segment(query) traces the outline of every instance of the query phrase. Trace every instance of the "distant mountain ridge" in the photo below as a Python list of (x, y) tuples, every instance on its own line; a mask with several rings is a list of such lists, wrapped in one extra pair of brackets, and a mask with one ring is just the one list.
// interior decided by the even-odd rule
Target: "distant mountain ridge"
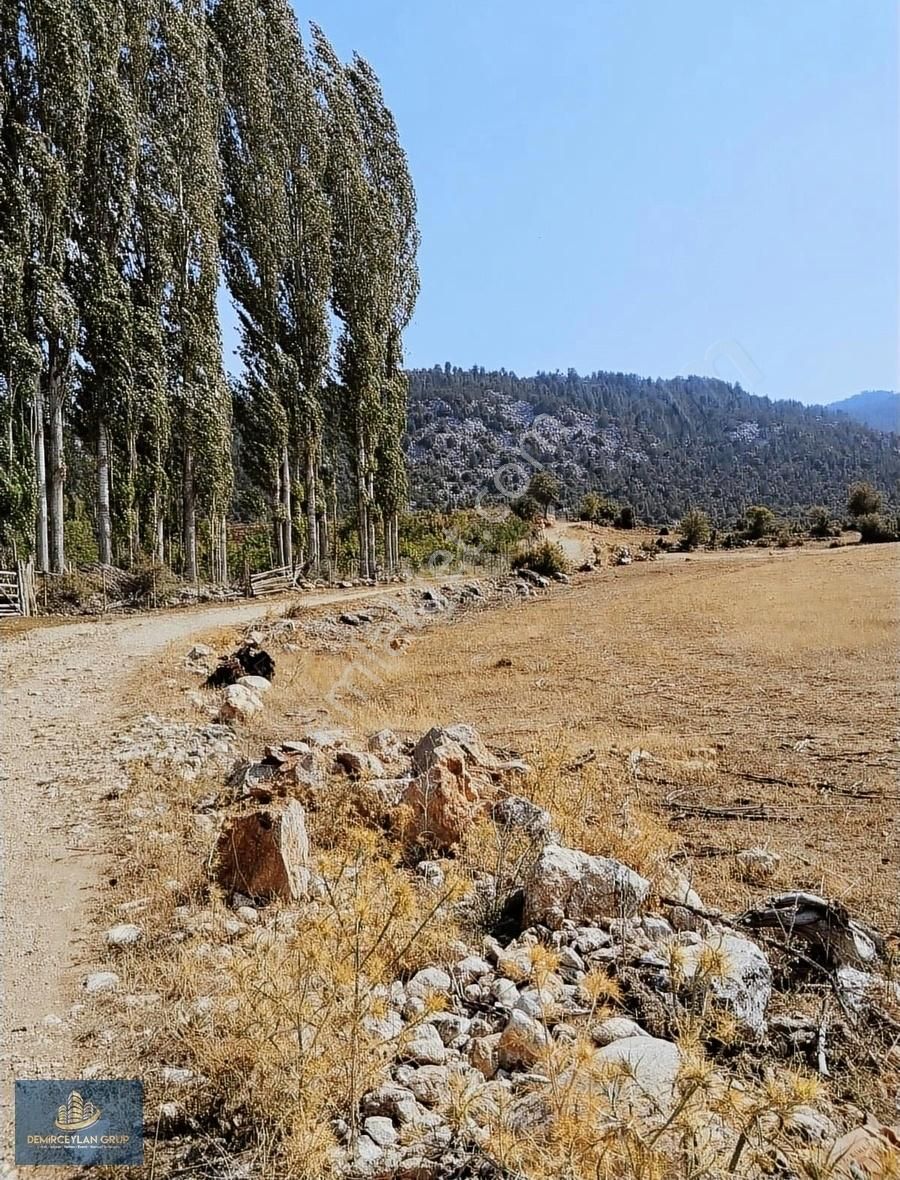
[(871, 390), (862, 392), (839, 401), (827, 404), (826, 410), (844, 413), (851, 418), (876, 430), (893, 432), (900, 435), (900, 393), (886, 390)]
[(900, 440), (854, 422), (843, 413), (758, 397), (717, 379), (693, 376), (657, 380), (624, 373), (543, 373), (523, 378), (505, 370), (463, 369), (448, 365), (410, 371), (410, 398), (407, 450), (413, 506), (441, 508), (509, 499), (533, 470), (547, 466), (559, 476), (571, 508), (590, 489), (632, 504), (639, 516), (656, 521), (675, 520), (694, 504), (706, 509), (718, 523), (729, 523), (750, 504), (763, 503), (785, 513), (799, 513), (812, 504), (823, 503), (836, 513), (843, 511), (848, 483), (868, 478), (890, 496), (900, 485)]

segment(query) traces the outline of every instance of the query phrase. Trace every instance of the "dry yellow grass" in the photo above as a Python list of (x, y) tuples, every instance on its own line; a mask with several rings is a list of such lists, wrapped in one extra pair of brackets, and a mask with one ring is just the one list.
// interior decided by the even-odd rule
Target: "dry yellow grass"
[[(898, 832), (892, 726), (897, 608), (897, 547), (827, 551), (746, 552), (609, 569), (544, 598), (468, 615), (412, 635), (403, 650), (363, 643), (353, 654), (282, 653), (265, 712), (240, 732), (240, 745), (252, 757), (272, 739), (298, 737), (309, 724), (339, 724), (362, 735), (386, 726), (415, 737), (430, 725), (468, 720), (494, 745), (520, 750), (536, 765), (526, 791), (551, 812), (567, 843), (621, 859), (652, 876), (674, 852), (711, 903), (739, 908), (756, 892), (730, 872), (732, 850), (763, 842), (783, 856), (778, 885), (816, 888), (839, 897), (888, 929), (897, 926)], [(403, 871), (389, 834), (357, 829), (338, 789), (333, 811), (310, 816), (319, 869), (331, 886), (318, 903), (287, 915), (290, 934), (279, 936), (281, 916), (271, 908), (257, 934), (221, 935), (231, 913), (203, 882), (205, 836), (195, 829), (189, 806), (207, 784), (170, 785), (139, 781), (133, 803), (151, 802), (162, 790), (170, 811), (147, 822), (114, 901), (146, 895), (146, 943), (127, 963), (129, 988), (161, 993), (155, 1019), (138, 1010), (118, 1049), (139, 1070), (146, 1058), (192, 1068), (206, 1079), (190, 1100), (212, 1134), (224, 1129), (267, 1175), (328, 1176), (332, 1117), (353, 1117), (354, 1104), (397, 1047), (373, 1029), (386, 983), (427, 963), (443, 962), (460, 930), (448, 903), (470, 876), (487, 871), (512, 888), (532, 852), (527, 840), (505, 844), (488, 822), (473, 824), (443, 898), (431, 897)], [(781, 1067), (759, 1084), (721, 1086), (701, 1048), (709, 1014), (701, 995), (696, 1021), (685, 1024), (681, 1046), (685, 1056), (675, 1113), (651, 1138), (615, 1117), (618, 1076), (573, 1083), (591, 1045), (580, 1025), (577, 1043), (547, 1052), (552, 1131), (538, 1137), (509, 1125), (502, 1100), (489, 1124), (494, 1158), (531, 1179), (711, 1175), (712, 1146), (698, 1155), (703, 1129), (723, 1117), (740, 1135), (734, 1175), (756, 1175), (756, 1155), (780, 1146), (810, 1175), (830, 1175), (814, 1148), (792, 1148), (781, 1134), (796, 1108), (814, 1099), (816, 1084)], [(594, 1016), (619, 1002), (608, 975), (584, 981)], [(744, 808), (762, 808), (763, 822), (693, 814), (691, 808)], [(471, 1095), (447, 1093), (446, 1118), (464, 1129)], [(170, 935), (178, 904), (192, 905), (192, 925), (176, 943)], [(173, 1096), (151, 1077), (151, 1101)], [(701, 973), (713, 978), (721, 966), (710, 960)], [(221, 632), (216, 643), (229, 647), (236, 636)], [(145, 839), (151, 828), (164, 833), (164, 841)]]
[[(323, 707), (330, 687), (344, 674), (338, 704), (363, 732), (389, 725), (411, 734), (450, 720), (471, 721), (490, 741), (532, 755), (557, 745), (569, 751), (597, 750), (597, 768), (614, 781), (634, 781), (642, 808), (653, 810), (699, 856), (694, 866), (699, 882), (714, 886), (720, 904), (742, 904), (748, 890), (724, 871), (720, 852), (764, 843), (783, 856), (779, 883), (820, 889), (847, 900), (890, 929), (899, 927), (900, 841), (895, 724), (900, 554), (896, 546), (854, 547), (832, 550), (751, 551), (658, 561), (592, 575), (543, 601), (519, 603), (415, 635), (407, 648), (347, 675), (344, 660), (302, 669), (305, 697)], [(761, 808), (762, 820), (718, 819), (690, 813), (700, 807)], [(637, 748), (653, 756), (633, 768), (628, 755)]]

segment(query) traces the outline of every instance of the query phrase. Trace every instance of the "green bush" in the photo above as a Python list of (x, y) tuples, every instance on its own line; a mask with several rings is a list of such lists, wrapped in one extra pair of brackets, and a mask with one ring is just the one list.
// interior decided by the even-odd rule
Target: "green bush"
[(690, 550), (708, 542), (710, 535), (710, 521), (706, 513), (698, 509), (690, 509), (678, 524), (678, 531), (681, 538), (681, 544), (684, 549)]
[(564, 552), (558, 544), (549, 541), (545, 541), (540, 544), (515, 555), (511, 562), (512, 569), (521, 569), (526, 568), (548, 577), (558, 573), (567, 573), (570, 567)]
[(857, 518), (854, 525), (860, 533), (861, 543), (888, 543), (900, 540), (900, 520), (891, 518), (877, 513), (868, 513)]

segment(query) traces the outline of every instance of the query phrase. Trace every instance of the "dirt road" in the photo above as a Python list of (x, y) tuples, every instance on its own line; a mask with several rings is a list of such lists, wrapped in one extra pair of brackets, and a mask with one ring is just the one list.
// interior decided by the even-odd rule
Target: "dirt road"
[[(97, 959), (88, 946), (92, 897), (104, 885), (102, 848), (104, 799), (123, 773), (108, 753), (112, 735), (126, 725), (138, 708), (123, 693), (137, 671), (175, 641), (184, 642), (218, 627), (246, 623), (267, 612), (264, 603), (244, 604), (37, 628), (18, 635), (0, 632), (0, 994), (0, 1126), (3, 1130), (0, 1164), (11, 1149), (11, 1090), (14, 1077), (70, 1077), (72, 1064), (66, 1017), (85, 973)], [(312, 594), (302, 600), (311, 607), (383, 594), (384, 588)]]

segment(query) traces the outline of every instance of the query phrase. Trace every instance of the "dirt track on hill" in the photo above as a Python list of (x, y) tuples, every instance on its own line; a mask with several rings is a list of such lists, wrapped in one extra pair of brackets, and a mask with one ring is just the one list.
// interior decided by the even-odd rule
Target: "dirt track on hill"
[[(11, 1091), (14, 1077), (70, 1077), (73, 1057), (65, 1018), (85, 974), (94, 968), (97, 953), (90, 945), (90, 914), (96, 889), (103, 889), (103, 799), (120, 781), (122, 770), (109, 755), (110, 740), (142, 710), (123, 694), (137, 672), (175, 642), (185, 642), (216, 628), (246, 623), (265, 614), (268, 604), (258, 602), (35, 628), (18, 633), (0, 631), (0, 997), (0, 1123), (3, 1129), (0, 1163), (11, 1157)], [(311, 608), (385, 593), (382, 588), (313, 594), (302, 599)]]

